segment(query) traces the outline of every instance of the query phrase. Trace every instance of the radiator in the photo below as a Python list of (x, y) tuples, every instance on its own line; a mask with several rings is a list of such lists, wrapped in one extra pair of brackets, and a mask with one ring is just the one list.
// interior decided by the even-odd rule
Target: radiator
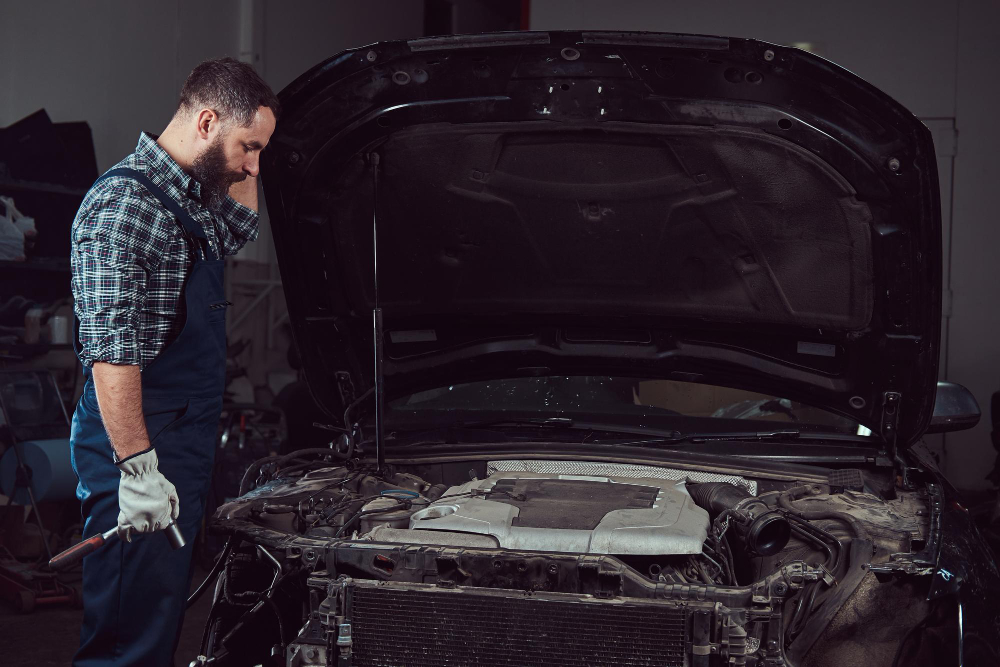
[(356, 580), (346, 587), (346, 609), (352, 633), (353, 665), (388, 667), (567, 667), (604, 665), (682, 667), (685, 663), (686, 617), (684, 609), (665, 601), (623, 600), (601, 600), (579, 595), (530, 593), (477, 588), (449, 589), (417, 584), (383, 584)]

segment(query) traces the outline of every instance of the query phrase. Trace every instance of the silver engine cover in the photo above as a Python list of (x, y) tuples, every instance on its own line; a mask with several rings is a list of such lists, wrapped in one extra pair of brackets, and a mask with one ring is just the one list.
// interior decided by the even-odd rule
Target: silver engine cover
[(410, 531), (442, 531), (437, 535), (418, 538), (420, 542), (452, 543), (461, 534), (491, 536), (501, 548), (557, 552), (626, 555), (700, 554), (709, 526), (709, 516), (705, 510), (695, 505), (683, 481), (647, 478), (553, 474), (522, 472), (498, 472), (483, 480), (476, 480), (450, 488), (440, 499), (410, 516)]

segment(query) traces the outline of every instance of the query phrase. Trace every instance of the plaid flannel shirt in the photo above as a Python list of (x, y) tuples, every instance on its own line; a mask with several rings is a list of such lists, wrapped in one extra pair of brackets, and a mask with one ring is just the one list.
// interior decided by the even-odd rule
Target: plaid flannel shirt
[[(83, 200), (72, 227), (72, 289), (83, 365), (90, 366), (96, 361), (145, 367), (179, 335), (185, 321), (183, 287), (193, 259), (192, 249), (183, 236), (180, 224), (145, 187), (130, 178), (114, 176), (92, 187)], [(202, 205), (200, 184), (188, 175), (150, 135), (142, 133), (135, 151), (115, 166), (141, 171), (203, 226), (211, 248), (219, 255), (232, 255), (257, 236), (259, 214), (229, 198), (216, 213)]]

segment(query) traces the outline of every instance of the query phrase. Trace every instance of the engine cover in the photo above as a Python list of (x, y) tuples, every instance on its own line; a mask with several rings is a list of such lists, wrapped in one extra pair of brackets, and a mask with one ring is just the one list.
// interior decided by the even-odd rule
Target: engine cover
[(647, 478), (559, 475), (523, 472), (494, 473), (486, 480), (475, 480), (449, 489), (440, 499), (411, 515), (410, 530), (487, 535), (492, 536), (502, 548), (558, 552), (624, 555), (700, 554), (709, 526), (709, 516), (705, 510), (695, 505), (683, 481)]

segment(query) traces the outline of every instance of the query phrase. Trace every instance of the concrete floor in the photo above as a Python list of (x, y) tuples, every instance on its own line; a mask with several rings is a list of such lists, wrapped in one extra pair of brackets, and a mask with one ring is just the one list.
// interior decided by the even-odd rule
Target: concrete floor
[[(68, 606), (42, 607), (29, 614), (19, 614), (8, 604), (0, 603), (0, 664), (4, 667), (65, 667), (69, 665), (78, 643), (82, 611)], [(175, 660), (176, 667), (186, 667), (199, 653), (203, 630), (211, 605), (211, 593), (209, 590), (186, 615)], [(200, 570), (194, 576), (193, 588), (202, 581), (207, 572)]]

